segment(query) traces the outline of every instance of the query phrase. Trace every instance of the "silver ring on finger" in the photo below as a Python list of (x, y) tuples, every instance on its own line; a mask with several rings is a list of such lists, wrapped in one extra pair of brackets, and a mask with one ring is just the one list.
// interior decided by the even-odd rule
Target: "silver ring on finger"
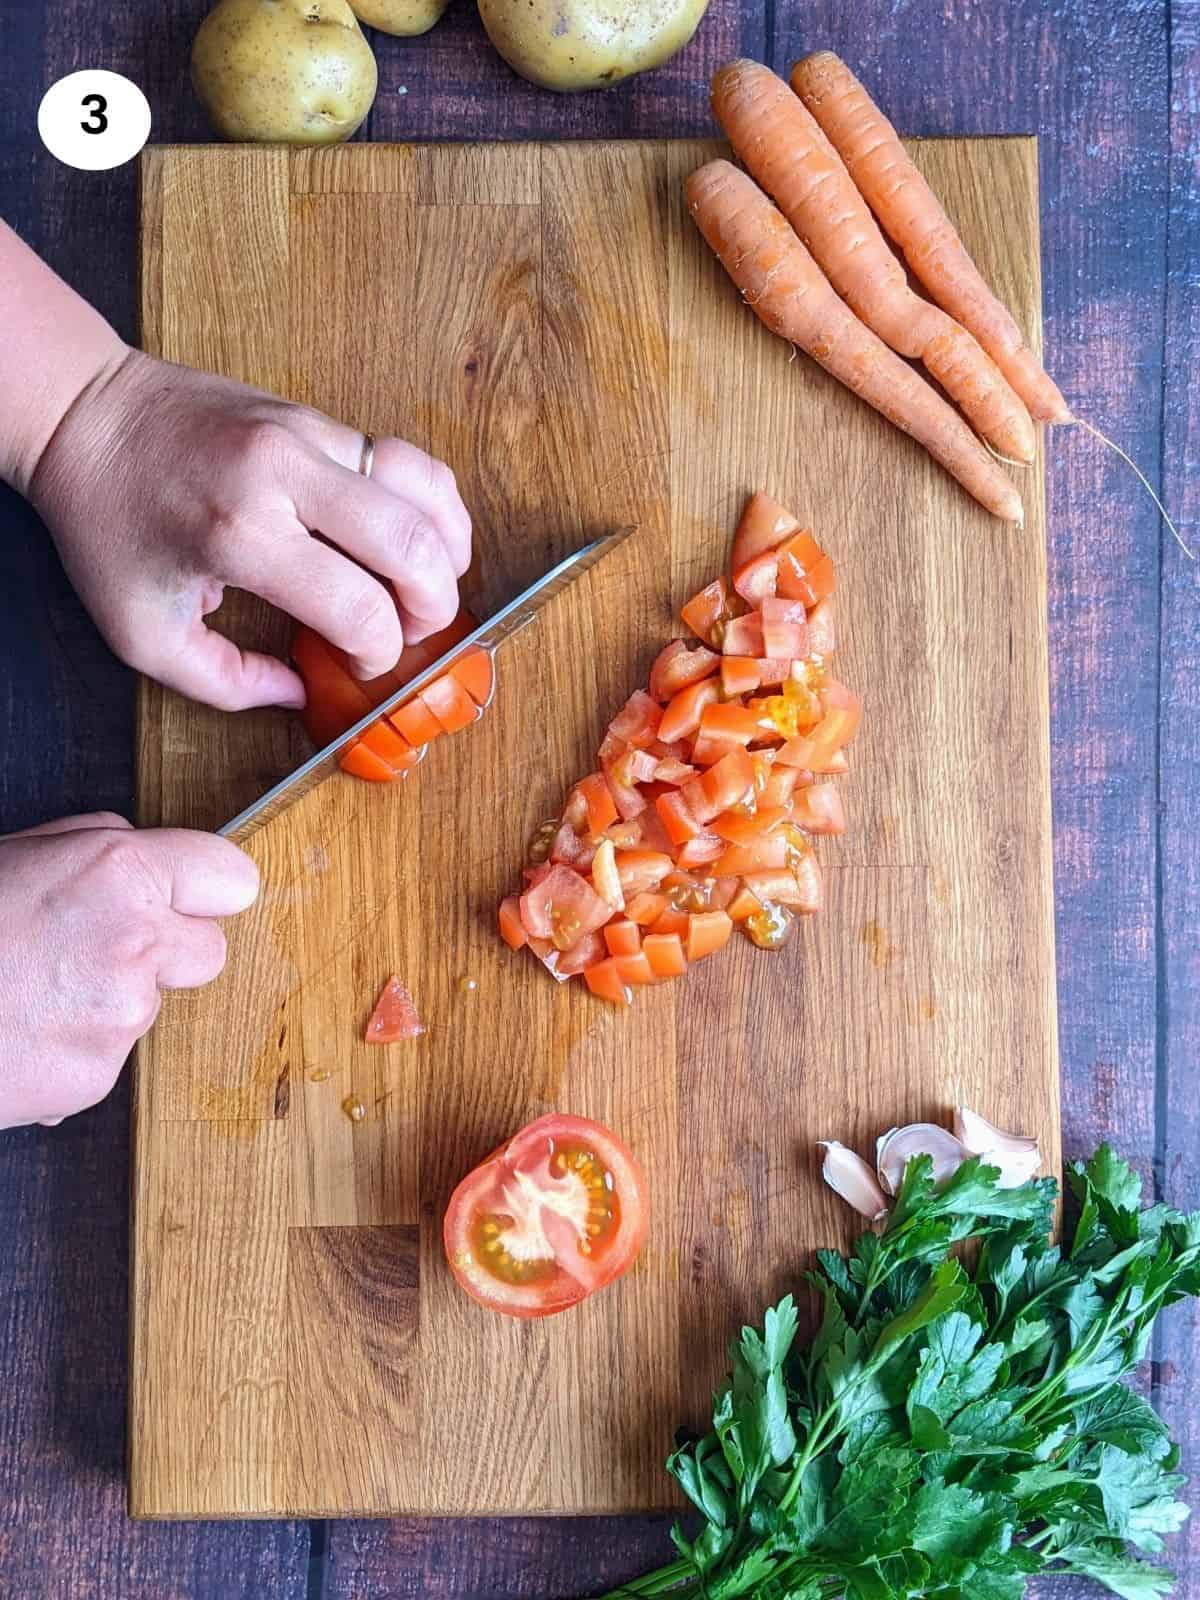
[(360, 474), (366, 478), (370, 478), (373, 466), (376, 444), (375, 436), (368, 432), (363, 432), (363, 441), (358, 470)]

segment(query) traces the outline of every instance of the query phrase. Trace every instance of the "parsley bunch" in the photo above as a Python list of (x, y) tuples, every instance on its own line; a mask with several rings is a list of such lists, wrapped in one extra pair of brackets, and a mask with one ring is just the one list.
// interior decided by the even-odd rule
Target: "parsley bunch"
[[(674, 1529), (678, 1560), (613, 1592), (608, 1600), (667, 1595), (696, 1600), (879, 1600), (936, 1594), (952, 1600), (1020, 1600), (1027, 1578), (1043, 1571), (1087, 1575), (1128, 1600), (1151, 1600), (1171, 1588), (1171, 1575), (1129, 1550), (1155, 1555), (1184, 1518), (1177, 1451), (1151, 1406), (1119, 1380), (1144, 1358), (1158, 1310), (1200, 1290), (1200, 1216), (1157, 1205), (1142, 1210), (1139, 1177), (1107, 1145), (1068, 1173), (1077, 1206), (1067, 1249), (1048, 1242), (1057, 1189), (1049, 1178), (1002, 1190), (997, 1170), (973, 1158), (939, 1189), (928, 1155), (913, 1158), (884, 1231), (863, 1233), (848, 1257), (822, 1250), (810, 1280), (823, 1300), (823, 1321), (808, 1347), (797, 1348), (797, 1313), (791, 1295), (767, 1312), (761, 1329), (746, 1328), (731, 1350), (732, 1376), (715, 1396), (712, 1431), (676, 1450), (666, 1465), (703, 1518), (695, 1538)], [(967, 1238), (980, 1241), (970, 1269), (951, 1248)]]

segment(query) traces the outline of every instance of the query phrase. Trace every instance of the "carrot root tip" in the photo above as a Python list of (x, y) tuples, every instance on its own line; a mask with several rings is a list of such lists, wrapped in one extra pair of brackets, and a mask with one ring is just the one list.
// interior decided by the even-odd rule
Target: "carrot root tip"
[(1084, 418), (1076, 416), (1072, 418), (1073, 425), (1083, 428), (1116, 454), (1132, 471), (1152, 500), (1162, 519), (1170, 530), (1180, 548), (1190, 560), (1196, 560), (1195, 554), (1185, 541), (1147, 477), (1123, 448)]

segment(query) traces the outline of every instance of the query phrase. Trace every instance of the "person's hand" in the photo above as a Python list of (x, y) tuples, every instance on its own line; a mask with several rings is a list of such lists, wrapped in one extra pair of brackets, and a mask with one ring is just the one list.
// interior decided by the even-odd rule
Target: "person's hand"
[(404, 644), (418, 641), (451, 623), (458, 609), (457, 581), (470, 563), (471, 524), (449, 468), (398, 438), (379, 438), (370, 479), (360, 475), (363, 434), (316, 412), (224, 379), (129, 351), (106, 365), (69, 408), (33, 470), (28, 493), (53, 534), (68, 574), (112, 648), (125, 662), (185, 694), (229, 711), (267, 703), (302, 707), (305, 695), (298, 675), (275, 658), (242, 650), (204, 624), (228, 584), (253, 592), (313, 628), (347, 652), (354, 670), (367, 679), (394, 667)]
[(212, 835), (171, 829), (135, 831), (121, 817), (102, 813), (69, 818), (0, 839), (0, 1128), (54, 1122), (99, 1102), (111, 1089), (132, 1046), (156, 1019), (163, 989), (197, 987), (216, 977), (225, 962), (225, 939), (216, 920), (246, 909), (258, 895), (258, 869), (237, 847)]

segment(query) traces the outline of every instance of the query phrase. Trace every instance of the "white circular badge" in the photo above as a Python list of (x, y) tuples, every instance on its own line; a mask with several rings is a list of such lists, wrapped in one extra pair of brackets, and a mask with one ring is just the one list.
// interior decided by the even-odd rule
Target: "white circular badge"
[(37, 116), (38, 131), (47, 149), (60, 161), (76, 169), (96, 171), (111, 169), (126, 163), (140, 151), (149, 136), (152, 115), (146, 98), (138, 86), (120, 74), (108, 70), (94, 69), (74, 72), (55, 82), (42, 97)]

